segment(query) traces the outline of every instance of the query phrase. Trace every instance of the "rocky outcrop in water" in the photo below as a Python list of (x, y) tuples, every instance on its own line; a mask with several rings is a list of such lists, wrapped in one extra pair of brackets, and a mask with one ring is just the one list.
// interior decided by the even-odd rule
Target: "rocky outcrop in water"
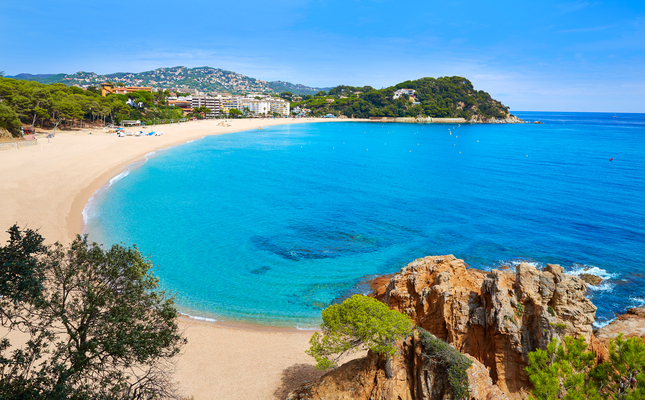
[(598, 285), (603, 281), (602, 277), (593, 274), (583, 273), (585, 274), (580, 274), (579, 277), (588, 284), (594, 286)]
[[(416, 333), (401, 344), (399, 357), (394, 357), (391, 364), (393, 377), (388, 379), (385, 370), (385, 359), (371, 352), (366, 357), (350, 361), (323, 376), (320, 380), (302, 386), (288, 395), (287, 400), (399, 400), (449, 400), (455, 398), (454, 390), (449, 381), (445, 363), (439, 362)], [(492, 383), (487, 370), (482, 364), (472, 357), (459, 355), (472, 363), (467, 370), (467, 383), (471, 399), (483, 400), (506, 399), (504, 393)]]
[(562, 266), (550, 264), (542, 271), (524, 263), (517, 266), (516, 271), (505, 271), (493, 270), (489, 272), (468, 269), (464, 261), (450, 255), (421, 258), (410, 263), (391, 279), (380, 299), (394, 309), (410, 315), (419, 326), (454, 346), (458, 350), (475, 358), (489, 369), (492, 380), (511, 398), (522, 398), (529, 382), (524, 370), (528, 361), (527, 354), (538, 348), (545, 348), (552, 338), (566, 336), (583, 337), (594, 346), (595, 342), (592, 331), (596, 308), (585, 296), (587, 284), (575, 276), (564, 274)]
[(476, 115), (472, 117), (467, 121), (470, 123), (485, 123), (489, 124), (494, 123), (524, 123), (524, 121), (515, 116), (511, 114), (507, 114), (505, 118), (487, 118), (480, 115)]
[(626, 314), (620, 316), (607, 325), (599, 329), (596, 333), (596, 336), (601, 342), (608, 343), (610, 339), (614, 339), (621, 333), (623, 333), (623, 337), (626, 338), (635, 336), (645, 339), (645, 307), (630, 308)]

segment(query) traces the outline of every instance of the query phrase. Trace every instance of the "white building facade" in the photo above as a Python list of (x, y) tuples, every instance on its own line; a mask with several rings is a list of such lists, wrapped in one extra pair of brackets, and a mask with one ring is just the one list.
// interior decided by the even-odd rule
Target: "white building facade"
[(204, 115), (210, 118), (214, 118), (220, 115), (221, 103), (220, 99), (207, 96), (192, 96), (191, 103), (191, 108), (196, 109), (194, 108), (201, 107), (205, 107), (211, 110), (211, 113)]

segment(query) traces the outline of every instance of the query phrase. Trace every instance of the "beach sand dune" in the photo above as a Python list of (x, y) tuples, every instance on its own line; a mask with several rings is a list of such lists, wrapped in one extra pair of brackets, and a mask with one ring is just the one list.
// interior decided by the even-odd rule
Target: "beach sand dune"
[[(196, 121), (144, 129), (164, 132), (163, 136), (119, 137), (104, 132), (100, 129), (57, 132), (53, 139), (40, 138), (35, 146), (0, 151), (0, 241), (5, 243), (8, 238), (6, 231), (13, 224), (39, 230), (48, 243), (59, 242), (67, 245), (82, 228), (82, 211), (94, 192), (123, 170), (126, 165), (144, 158), (145, 154), (206, 136), (287, 123), (302, 123), (322, 121), (310, 119), (229, 120), (230, 126), (217, 125), (220, 121)], [(277, 399), (303, 380), (320, 375), (313, 368), (313, 359), (304, 354), (312, 331), (286, 330), (248, 326), (225, 326), (182, 317), (181, 325), (185, 330), (188, 343), (177, 361), (175, 377), (184, 396), (200, 399)]]

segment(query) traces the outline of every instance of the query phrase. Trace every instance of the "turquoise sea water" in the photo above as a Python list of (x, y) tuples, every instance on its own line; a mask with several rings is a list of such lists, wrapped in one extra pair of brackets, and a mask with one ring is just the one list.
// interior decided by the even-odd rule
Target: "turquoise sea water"
[(525, 260), (539, 264), (558, 263), (574, 274), (587, 269), (607, 279), (588, 293), (598, 308), (598, 324), (604, 323), (628, 307), (645, 304), (645, 114), (556, 113), (517, 113), (521, 119), (540, 120), (545, 124), (491, 125), (436, 125), (339, 122), (280, 126), (211, 137), (151, 154), (143, 165), (133, 165), (94, 197), (84, 212), (90, 239), (103, 243), (134, 243), (159, 266), (156, 272), (164, 288), (176, 294), (181, 310), (195, 316), (283, 326), (311, 327), (318, 324), (322, 308), (352, 293), (366, 291), (366, 278), (397, 271), (417, 257), (452, 253), (476, 268), (488, 269)]

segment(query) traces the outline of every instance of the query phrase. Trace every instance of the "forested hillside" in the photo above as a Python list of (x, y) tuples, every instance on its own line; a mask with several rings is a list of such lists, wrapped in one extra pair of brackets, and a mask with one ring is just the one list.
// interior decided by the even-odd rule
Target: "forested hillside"
[[(487, 92), (475, 90), (471, 82), (466, 78), (454, 76), (453, 77), (427, 78), (403, 82), (391, 87), (378, 90), (368, 86), (362, 87), (340, 86), (330, 89), (328, 93), (320, 92), (313, 96), (305, 96), (299, 101), (292, 101), (292, 108), (299, 106), (312, 110), (312, 114), (319, 115), (328, 113), (358, 118), (379, 117), (462, 117), (468, 120), (475, 118), (505, 118), (508, 114), (508, 109), (500, 102), (491, 98)], [(396, 89), (414, 89), (415, 93), (412, 97), (405, 94), (395, 100), (394, 96)]]
[[(154, 103), (151, 92), (140, 91), (126, 95), (110, 95), (104, 98), (100, 94), (100, 90), (95, 87), (84, 89), (59, 83), (47, 85), (32, 81), (24, 81), (0, 77), (0, 128), (7, 129), (14, 137), (20, 134), (21, 123), (36, 127), (66, 129), (83, 124), (111, 124), (124, 119), (137, 119), (145, 121), (178, 119), (183, 117), (182, 110), (175, 107), (160, 106), (164, 101), (165, 92), (156, 92)], [(132, 108), (126, 104), (129, 98), (141, 103), (144, 107), (140, 109)]]

